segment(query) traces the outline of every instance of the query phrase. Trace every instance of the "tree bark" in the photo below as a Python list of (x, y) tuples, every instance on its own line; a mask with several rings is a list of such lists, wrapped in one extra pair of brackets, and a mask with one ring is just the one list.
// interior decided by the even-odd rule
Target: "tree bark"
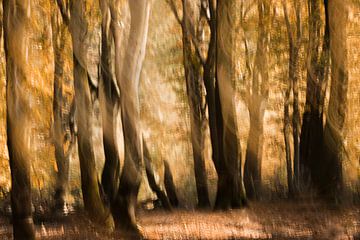
[(116, 86), (116, 80), (112, 72), (113, 61), (111, 55), (113, 44), (113, 38), (110, 30), (111, 16), (110, 7), (107, 0), (101, 0), (100, 3), (102, 15), (102, 24), (101, 31), (102, 37), (101, 50), (101, 86), (104, 93), (103, 105), (102, 114), (103, 140), (105, 158), (105, 162), (102, 177), (102, 185), (105, 193), (110, 203), (114, 201), (118, 189), (120, 170), (120, 161), (119, 152), (117, 147), (116, 124), (116, 117), (118, 113), (119, 103), (119, 95)]
[(344, 146), (343, 147), (344, 135), (344, 127), (345, 123), (347, 102), (348, 80), (346, 35), (348, 12), (346, 1), (334, 0), (329, 2), (329, 26), (330, 32), (331, 68), (331, 83), (330, 96), (328, 110), (324, 132), (324, 140), (323, 155), (324, 163), (321, 175), (323, 177), (321, 183), (319, 190), (321, 195), (337, 201), (342, 188), (342, 166)]
[[(127, 45), (124, 62), (122, 67), (117, 66), (115, 70), (118, 85), (120, 89), (121, 114), (123, 127), (125, 150), (125, 154), (124, 169), (120, 178), (120, 183), (113, 210), (116, 222), (116, 227), (122, 229), (135, 237), (140, 235), (136, 222), (135, 213), (137, 201), (137, 197), (141, 180), (141, 168), (143, 155), (142, 148), (142, 136), (140, 126), (139, 82), (142, 65), (144, 59), (146, 47), (150, 7), (150, 1), (146, 0), (134, 0), (129, 2), (131, 16), (130, 33)], [(116, 21), (120, 17), (115, 14), (112, 17), (115, 21), (113, 25), (113, 32), (115, 43), (115, 57), (116, 65), (119, 65), (121, 60), (120, 49), (120, 30)]]
[(248, 198), (259, 198), (261, 190), (261, 172), (263, 143), (263, 120), (265, 112), (265, 109), (268, 97), (268, 81), (269, 77), (268, 68), (268, 56), (270, 24), (270, 3), (266, 0), (258, 0), (258, 29), (257, 52), (256, 52), (253, 77), (252, 92), (249, 102), (250, 128), (246, 151), (246, 155), (244, 167), (244, 183)]
[(217, 80), (221, 112), (217, 112), (221, 115), (223, 123), (223, 129), (218, 130), (220, 140), (223, 150), (221, 169), (218, 173), (219, 180), (218, 185), (218, 197), (216, 206), (221, 209), (225, 209), (241, 207), (244, 203), (245, 199), (245, 192), (243, 188), (241, 172), (241, 147), (239, 142), (236, 117), (234, 97), (233, 81), (235, 72), (235, 57), (232, 50), (235, 46), (235, 34), (231, 29), (232, 23), (229, 22), (232, 18), (238, 9), (236, 1), (228, 0), (217, 0), (217, 59), (216, 63), (217, 71)]
[(31, 203), (31, 190), (30, 167), (31, 156), (29, 146), (29, 140), (30, 123), (28, 120), (30, 112), (25, 86), (28, 81), (29, 71), (28, 57), (30, 32), (31, 12), (30, 10), (32, 1), (28, 0), (5, 0), (3, 2), (4, 16), (4, 32), (6, 64), (6, 72), (7, 86), (6, 93), (7, 115), (6, 119), (7, 125), (7, 142), (9, 155), (11, 174), (12, 187), (11, 192), (11, 203), (13, 219), (13, 233), (14, 239), (35, 239), (35, 232), (33, 223)]
[(85, 6), (83, 1), (73, 1), (71, 5), (70, 14), (70, 25), (69, 25), (72, 38), (74, 57), (74, 78), (75, 92), (76, 118), (78, 129), (77, 140), (78, 138), (78, 147), (81, 175), (81, 185), (85, 209), (93, 221), (103, 225), (108, 229), (112, 230), (114, 226), (114, 222), (109, 209), (105, 206), (100, 194), (101, 190), (95, 165), (95, 157), (94, 148), (92, 140), (93, 128), (93, 101), (90, 86), (92, 83), (87, 68), (87, 61), (85, 57), (86, 56), (87, 46), (84, 40), (84, 32), (86, 34), (88, 23), (85, 16)]

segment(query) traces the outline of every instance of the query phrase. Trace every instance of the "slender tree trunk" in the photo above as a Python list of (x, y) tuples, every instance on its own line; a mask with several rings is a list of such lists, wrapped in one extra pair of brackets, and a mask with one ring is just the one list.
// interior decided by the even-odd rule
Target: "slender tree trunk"
[(292, 88), (292, 84), (289, 80), (285, 93), (284, 106), (284, 126), (283, 130), (285, 147), (286, 159), (287, 178), (288, 190), (288, 194), (289, 198), (295, 197), (294, 196), (293, 175), (292, 161), (290, 143), (291, 122), (290, 117), (289, 111), (290, 101), (290, 93)]
[(183, 10), (182, 32), (183, 52), (183, 59), (185, 72), (186, 86), (190, 110), (191, 141), (192, 145), (194, 162), (194, 168), (198, 201), (198, 207), (203, 208), (209, 208), (210, 204), (207, 181), (205, 162), (203, 150), (204, 142), (203, 126), (205, 117), (202, 110), (203, 106), (202, 105), (204, 93), (203, 93), (201, 81), (201, 68), (200, 59), (197, 58), (192, 51), (191, 40), (189, 35), (188, 24), (190, 20), (187, 11), (186, 1), (184, 1)]
[(70, 15), (71, 13), (70, 25), (69, 25), (72, 38), (74, 57), (74, 78), (75, 92), (76, 114), (76, 118), (78, 129), (77, 140), (78, 138), (78, 147), (81, 175), (81, 182), (84, 205), (87, 212), (93, 221), (103, 225), (110, 230), (112, 230), (114, 226), (113, 219), (109, 210), (105, 205), (101, 197), (101, 191), (96, 168), (94, 148), (92, 140), (93, 130), (93, 101), (89, 84), (91, 82), (89, 74), (86, 67), (86, 60), (84, 50), (86, 50), (84, 39), (84, 32), (86, 32), (86, 27), (88, 23), (85, 16), (85, 7), (83, 1), (75, 1), (71, 3)]
[(218, 199), (217, 207), (221, 209), (228, 209), (232, 207), (240, 207), (244, 204), (245, 198), (245, 192), (243, 188), (241, 173), (240, 169), (241, 165), (241, 149), (238, 136), (234, 98), (233, 82), (235, 70), (235, 61), (232, 49), (235, 47), (235, 34), (231, 29), (232, 23), (229, 22), (238, 10), (236, 1), (228, 0), (217, 0), (217, 7), (217, 79), (221, 112), (217, 112), (222, 116), (223, 129), (218, 131), (221, 141), (222, 148), (219, 152), (223, 151), (222, 169), (219, 173), (218, 194), (222, 195), (221, 199)]
[(31, 11), (30, 10), (32, 1), (28, 0), (7, 0), (3, 1), (4, 17), (4, 35), (5, 45), (6, 67), (7, 91), (6, 89), (7, 116), (6, 120), (7, 124), (7, 142), (9, 155), (11, 174), (12, 187), (11, 192), (11, 202), (13, 218), (13, 233), (14, 239), (35, 239), (35, 232), (33, 224), (31, 202), (31, 190), (30, 167), (31, 156), (29, 146), (29, 140), (30, 122), (28, 121), (29, 115), (29, 105), (26, 92), (24, 86), (28, 82), (29, 70), (28, 56), (30, 32)]
[(171, 211), (172, 208), (169, 200), (167, 196), (165, 191), (162, 188), (159, 182), (159, 177), (157, 173), (155, 171), (152, 165), (152, 162), (150, 153), (144, 138), (143, 139), (143, 148), (144, 156), (145, 168), (147, 177), (151, 190), (156, 193), (157, 196), (165, 210)]
[(337, 200), (337, 199), (342, 188), (342, 157), (344, 149), (343, 143), (344, 139), (344, 129), (346, 114), (347, 101), (348, 79), (347, 58), (346, 35), (348, 11), (346, 1), (334, 0), (329, 2), (329, 19), (330, 39), (331, 59), (332, 63), (331, 70), (331, 84), (329, 104), (324, 133), (324, 146), (323, 151), (324, 163), (321, 175), (323, 176), (319, 190), (322, 195), (329, 198)]
[(294, 179), (293, 177), (294, 185), (298, 190), (299, 185), (300, 151), (300, 124), (299, 97), (299, 86), (300, 74), (301, 70), (299, 68), (299, 53), (302, 42), (302, 35), (301, 12), (301, 2), (295, 2), (296, 22), (295, 21), (296, 28), (293, 32), (290, 22), (288, 14), (286, 2), (283, 0), (283, 5), (289, 45), (289, 81), (291, 82), (293, 95), (293, 112), (292, 121), (293, 137), (294, 155), (293, 159)]
[[(134, 0), (129, 2), (131, 17), (130, 34), (122, 68), (118, 67), (115, 68), (118, 86), (120, 87), (121, 109), (125, 149), (125, 154), (124, 169), (121, 175), (119, 188), (113, 210), (116, 221), (116, 227), (121, 228), (130, 234), (139, 235), (139, 232), (136, 223), (135, 213), (137, 201), (137, 197), (141, 180), (141, 168), (143, 155), (142, 148), (142, 138), (140, 126), (139, 82), (142, 65), (144, 59), (147, 39), (148, 25), (150, 10), (150, 1), (146, 0)], [(114, 23), (113, 31), (115, 43), (115, 51), (116, 65), (120, 65), (120, 50), (119, 46), (120, 40), (120, 31)], [(114, 15), (111, 17), (116, 20), (118, 16)]]
[(250, 128), (244, 167), (244, 182), (248, 198), (258, 198), (261, 191), (261, 172), (263, 143), (263, 120), (265, 112), (265, 108), (268, 97), (268, 81), (269, 77), (268, 68), (268, 55), (270, 24), (270, 1), (266, 0), (258, 0), (258, 13), (259, 17), (258, 30), (257, 50), (255, 58), (255, 63), (253, 76), (252, 93), (249, 104), (250, 122)]
[(110, 7), (108, 4), (107, 0), (101, 0), (100, 3), (102, 14), (102, 26), (101, 31), (102, 35), (101, 52), (101, 84), (104, 95), (104, 102), (102, 112), (103, 139), (105, 158), (105, 163), (102, 175), (102, 185), (105, 193), (111, 204), (114, 200), (118, 189), (120, 170), (120, 163), (119, 152), (117, 148), (116, 124), (115, 123), (118, 110), (119, 95), (118, 95), (116, 87), (116, 80), (111, 70), (113, 65), (111, 54), (113, 38), (110, 30), (111, 16)]

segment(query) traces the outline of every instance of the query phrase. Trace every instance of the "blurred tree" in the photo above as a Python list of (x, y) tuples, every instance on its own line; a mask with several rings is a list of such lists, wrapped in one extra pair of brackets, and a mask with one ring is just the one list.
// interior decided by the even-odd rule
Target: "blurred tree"
[(216, 67), (217, 79), (220, 101), (220, 108), (217, 109), (217, 114), (222, 116), (223, 127), (218, 130), (218, 136), (223, 149), (223, 154), (218, 173), (218, 192), (217, 207), (223, 209), (242, 207), (245, 203), (245, 191), (242, 181), (241, 170), (241, 148), (238, 135), (238, 130), (236, 118), (233, 80), (235, 79), (235, 71), (236, 67), (235, 62), (237, 56), (233, 50), (235, 47), (235, 41), (236, 31), (234, 31), (240, 6), (239, 1), (233, 0), (217, 0), (217, 52)]
[(69, 172), (70, 158), (75, 142), (75, 130), (74, 121), (75, 107), (73, 99), (69, 99), (64, 93), (64, 88), (71, 82), (66, 75), (65, 62), (67, 57), (66, 52), (66, 43), (68, 42), (67, 31), (67, 26), (62, 21), (61, 17), (58, 12), (57, 6), (52, 13), (52, 31), (54, 55), (54, 64), (55, 68), (54, 79), (53, 115), (53, 124), (52, 128), (53, 134), (53, 141), (55, 149), (55, 157), (57, 168), (56, 184), (54, 197), (56, 210), (64, 210), (65, 199), (69, 182)]
[(116, 121), (119, 110), (119, 95), (115, 77), (112, 70), (114, 65), (112, 56), (113, 42), (113, 36), (110, 28), (111, 22), (111, 15), (109, 2), (106, 0), (100, 0), (99, 3), (101, 8), (102, 16), (101, 34), (102, 38), (101, 47), (101, 59), (100, 63), (101, 67), (101, 79), (100, 83), (104, 96), (102, 107), (106, 109), (101, 109), (102, 115), (103, 141), (105, 157), (105, 163), (102, 175), (102, 184), (105, 193), (111, 204), (114, 201), (118, 188), (120, 172), (120, 159), (117, 147), (117, 140), (116, 132), (117, 126)]
[[(200, 46), (201, 36), (203, 32), (201, 24), (201, 16), (196, 16), (196, 13), (200, 12), (200, 9), (191, 9), (190, 3), (186, 0), (182, 0), (182, 20), (180, 18), (174, 1), (169, 1), (171, 7), (181, 27), (182, 31), (183, 55), (183, 62), (185, 73), (186, 86), (188, 101), (190, 109), (191, 140), (193, 152), (194, 164), (194, 168), (196, 184), (198, 203), (198, 208), (210, 208), (210, 203), (207, 182), (204, 153), (204, 144), (205, 138), (204, 134), (206, 123), (206, 107), (204, 102), (205, 96), (201, 72), (202, 62), (203, 61)], [(201, 3), (200, 2), (194, 6), (199, 7)]]
[(68, 24), (72, 38), (73, 52), (75, 97), (76, 111), (78, 150), (80, 163), (81, 179), (81, 183), (84, 205), (86, 210), (93, 221), (101, 224), (108, 229), (112, 230), (114, 226), (113, 219), (109, 209), (104, 204), (101, 194), (102, 189), (98, 179), (95, 163), (95, 156), (93, 142), (92, 138), (93, 134), (93, 114), (94, 88), (96, 88), (89, 74), (88, 63), (86, 57), (87, 51), (89, 51), (89, 47), (86, 41), (86, 35), (91, 27), (93, 27), (86, 17), (87, 11), (94, 11), (95, 1), (86, 0), (72, 1), (69, 9), (66, 1), (58, 0), (57, 2), (63, 16), (64, 22)]
[[(308, 56), (307, 77), (306, 100), (300, 139), (300, 171), (302, 182), (307, 183), (310, 181), (317, 185), (322, 181), (319, 172), (322, 172), (323, 165), (320, 146), (323, 144), (323, 136), (324, 130), (323, 123), (324, 107), (328, 78), (330, 58), (330, 45), (328, 7), (328, 0), (308, 0), (309, 22), (309, 35)], [(322, 4), (324, 6), (325, 20), (324, 24), (322, 18)], [(323, 31), (323, 36), (321, 45), (321, 35)]]
[[(250, 120), (250, 128), (246, 151), (246, 156), (244, 166), (244, 183), (247, 195), (250, 198), (258, 198), (261, 190), (261, 173), (263, 144), (263, 122), (269, 91), (269, 85), (268, 87), (269, 77), (268, 62), (270, 34), (270, 17), (271, 1), (267, 0), (257, 0), (258, 14), (258, 31), (257, 48), (253, 68), (251, 69), (249, 52), (246, 39), (245, 41), (247, 64), (250, 74), (252, 73), (252, 85), (247, 90), (247, 98)], [(244, 15), (246, 14), (246, 9), (240, 12)], [(241, 16), (241, 19), (245, 18), (246, 16)]]
[(35, 232), (33, 224), (32, 214), (30, 168), (31, 159), (29, 137), (30, 130), (29, 119), (29, 100), (25, 91), (24, 87), (29, 80), (29, 73), (28, 56), (32, 17), (31, 12), (32, 1), (28, 0), (3, 0), (4, 18), (4, 37), (5, 43), (7, 91), (6, 95), (7, 113), (6, 124), (7, 122), (7, 141), (11, 172), (12, 189), (11, 190), (11, 202), (13, 219), (13, 233), (14, 239), (35, 239)]
[(348, 10), (348, 6), (347, 1), (333, 0), (328, 2), (330, 38), (331, 64), (331, 84), (328, 110), (324, 132), (324, 146), (322, 155), (324, 162), (321, 174), (322, 178), (320, 184), (320, 193), (326, 197), (337, 201), (342, 188), (342, 168), (344, 152), (344, 131), (347, 103), (348, 79), (347, 41), (346, 37), (347, 32)]
[(116, 227), (123, 230), (134, 238), (140, 237), (140, 232), (136, 224), (135, 212), (137, 203), (137, 197), (141, 180), (141, 166), (143, 158), (142, 143), (142, 137), (140, 125), (139, 85), (141, 71), (146, 49), (148, 27), (151, 1), (147, 0), (136, 0), (128, 1), (131, 16), (130, 31), (123, 62), (121, 62), (121, 51), (120, 47), (121, 35), (121, 14), (124, 0), (119, 0), (111, 6), (112, 21), (113, 19), (112, 27), (115, 44), (115, 70), (117, 82), (120, 89), (121, 114), (124, 138), (125, 155), (124, 166), (120, 179), (120, 184), (113, 208), (113, 213), (116, 223)]
[[(286, 27), (288, 36), (289, 50), (289, 72), (288, 70), (289, 78), (289, 85), (292, 89), (293, 95), (293, 113), (292, 118), (293, 140), (293, 147), (294, 151), (293, 160), (294, 172), (293, 183), (289, 185), (289, 193), (292, 194), (291, 191), (296, 189), (293, 187), (298, 187), (299, 171), (299, 159), (300, 155), (299, 148), (300, 120), (299, 99), (299, 82), (301, 78), (300, 72), (301, 74), (300, 65), (299, 58), (300, 58), (299, 54), (302, 43), (302, 30), (301, 7), (301, 1), (297, 1), (294, 3), (295, 19), (295, 32), (292, 28), (291, 22), (290, 20), (286, 2), (282, 1), (283, 8)], [(288, 108), (290, 92), (286, 89), (285, 99), (284, 122), (284, 134), (287, 135), (288, 134), (289, 124)], [(286, 151), (287, 157), (287, 164), (291, 165), (290, 156), (290, 151)], [(285, 144), (287, 141), (288, 136), (285, 136)], [(292, 172), (287, 172), (288, 175), (292, 174)], [(289, 150), (289, 146), (286, 146), (286, 149)], [(287, 169), (290, 170), (290, 168), (288, 165)]]

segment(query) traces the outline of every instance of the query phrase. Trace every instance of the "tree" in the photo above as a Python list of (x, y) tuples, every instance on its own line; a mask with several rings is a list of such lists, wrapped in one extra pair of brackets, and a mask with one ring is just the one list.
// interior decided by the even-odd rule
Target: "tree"
[(322, 171), (320, 173), (322, 177), (319, 188), (320, 194), (331, 199), (337, 200), (342, 187), (342, 166), (344, 151), (344, 129), (347, 104), (348, 79), (347, 56), (346, 33), (348, 17), (347, 1), (332, 0), (328, 2), (330, 38), (331, 64), (331, 81), (330, 96), (328, 110), (324, 132), (324, 137), (323, 158), (324, 162)]
[(59, 0), (57, 2), (64, 20), (64, 22), (68, 24), (72, 39), (73, 50), (74, 76), (75, 99), (76, 113), (76, 120), (78, 128), (77, 135), (81, 175), (81, 185), (85, 209), (92, 221), (104, 225), (107, 229), (112, 230), (114, 226), (114, 221), (109, 209), (104, 204), (101, 194), (101, 188), (95, 166), (95, 159), (94, 148), (92, 139), (93, 129), (93, 113), (94, 89), (95, 87), (88, 71), (88, 63), (86, 58), (86, 54), (89, 49), (88, 43), (86, 41), (86, 36), (91, 26), (86, 16), (86, 9), (91, 10), (95, 1), (72, 1), (69, 10), (63, 1)]
[(244, 166), (244, 183), (247, 195), (250, 198), (258, 198), (261, 190), (261, 172), (263, 143), (263, 121), (268, 95), (268, 87), (269, 75), (268, 64), (270, 23), (270, 6), (271, 2), (267, 0), (257, 0), (258, 14), (258, 32), (257, 47), (253, 70), (249, 62), (249, 52), (246, 39), (244, 40), (247, 56), (247, 65), (249, 69), (249, 76), (252, 72), (252, 82), (251, 91), (249, 85), (247, 96), (250, 121), (250, 128), (246, 151), (246, 156)]
[(217, 205), (222, 209), (227, 209), (233, 207), (241, 207), (245, 202), (245, 192), (243, 188), (241, 172), (241, 147), (239, 142), (235, 108), (233, 80), (235, 79), (235, 63), (236, 57), (233, 50), (235, 46), (235, 36), (236, 32), (232, 30), (235, 25), (237, 11), (239, 10), (239, 6), (238, 1), (232, 0), (217, 0), (217, 54), (216, 65), (217, 81), (220, 100), (220, 106), (217, 110), (222, 110), (216, 113), (221, 115), (223, 128), (218, 130), (220, 143), (223, 149), (222, 159), (218, 173), (218, 193), (222, 198)]
[[(293, 140), (293, 146), (294, 151), (293, 160), (294, 171), (293, 186), (289, 186), (289, 193), (293, 187), (298, 187), (299, 180), (300, 148), (299, 142), (300, 132), (300, 124), (299, 95), (299, 83), (300, 79), (299, 54), (302, 43), (302, 34), (301, 11), (301, 1), (296, 1), (294, 7), (296, 20), (295, 21), (295, 31), (293, 31), (290, 20), (287, 7), (287, 3), (284, 1), (282, 1), (283, 7), (286, 27), (288, 36), (289, 48), (289, 83), (292, 89), (293, 95), (293, 114), (292, 118)], [(285, 94), (285, 104), (284, 115), (285, 127), (284, 134), (287, 135), (289, 126), (288, 125), (288, 121), (289, 117), (288, 114), (289, 94), (288, 89)], [(286, 151), (287, 157), (287, 164), (290, 165), (289, 157), (290, 159), (289, 153), (291, 152)], [(286, 140), (287, 136), (285, 136), (285, 143), (289, 141)], [(292, 172), (288, 172), (287, 175), (292, 174)], [(287, 151), (290, 146), (286, 146)], [(290, 170), (289, 165), (286, 169)]]
[(124, 168), (120, 178), (120, 183), (113, 210), (116, 223), (116, 227), (120, 228), (137, 238), (140, 234), (136, 224), (135, 212), (137, 201), (137, 197), (141, 180), (141, 167), (143, 158), (142, 143), (142, 137), (140, 125), (139, 83), (140, 79), (140, 75), (145, 54), (150, 10), (150, 0), (133, 0), (128, 2), (131, 16), (130, 33), (127, 44), (124, 61), (121, 64), (121, 51), (120, 47), (121, 27), (118, 23), (120, 19), (119, 11), (122, 10), (122, 1), (117, 2), (118, 5), (112, 5), (111, 12), (113, 21), (112, 28), (115, 44), (115, 61), (116, 65), (115, 70), (117, 82), (120, 89), (121, 114), (124, 138), (125, 152)]
[[(303, 183), (310, 183), (315, 187), (319, 186), (322, 177), (319, 173), (323, 167), (321, 148), (317, 147), (323, 145), (323, 140), (324, 128), (323, 123), (324, 107), (330, 60), (330, 37), (328, 9), (328, 1), (324, 0), (322, 5), (320, 1), (309, 1), (309, 43), (308, 56), (307, 77), (306, 100), (300, 139), (300, 172)], [(325, 8), (325, 22), (324, 24), (321, 15), (321, 5)], [(321, 31), (324, 30), (323, 38), (321, 43)]]
[(75, 128), (74, 123), (75, 105), (71, 95), (71, 97), (65, 95), (63, 88), (71, 82), (65, 72), (66, 70), (64, 65), (66, 60), (66, 55), (65, 46), (68, 41), (67, 34), (67, 27), (62, 21), (62, 20), (55, 8), (52, 17), (52, 30), (53, 38), (54, 60), (55, 71), (54, 76), (54, 87), (53, 110), (53, 141), (55, 149), (55, 157), (57, 168), (56, 184), (54, 197), (55, 201), (55, 208), (58, 210), (62, 210), (64, 206), (68, 186), (70, 157), (75, 143)]
[[(183, 56), (183, 62), (185, 74), (186, 86), (187, 95), (190, 109), (190, 117), (191, 139), (194, 162), (194, 168), (198, 202), (198, 207), (203, 208), (209, 208), (210, 204), (207, 181), (205, 162), (203, 148), (204, 150), (204, 132), (206, 124), (206, 108), (204, 102), (205, 94), (203, 88), (203, 84), (201, 70), (201, 65), (202, 57), (199, 45), (199, 32), (201, 35), (201, 16), (198, 16), (188, 13), (192, 10), (192, 12), (200, 12), (199, 9), (192, 9), (190, 3), (186, 0), (182, 0), (182, 18), (181, 20), (176, 9), (174, 1), (169, 1), (171, 7), (182, 30)], [(196, 45), (194, 50), (194, 45)]]
[(29, 132), (30, 128), (29, 115), (29, 100), (25, 91), (24, 86), (29, 80), (29, 70), (28, 59), (29, 41), (31, 30), (31, 7), (32, 1), (28, 0), (5, 0), (3, 2), (4, 16), (4, 37), (6, 61), (6, 72), (7, 86), (6, 93), (7, 115), (6, 119), (7, 127), (7, 141), (10, 163), (12, 187), (11, 192), (11, 202), (13, 218), (13, 233), (14, 239), (35, 239), (35, 233), (32, 216), (31, 197), (30, 165), (31, 159), (29, 141)]
[(120, 159), (117, 147), (117, 140), (116, 132), (117, 126), (116, 121), (119, 110), (119, 101), (120, 97), (118, 92), (118, 88), (116, 84), (116, 78), (113, 73), (112, 68), (114, 63), (111, 55), (113, 47), (113, 36), (110, 28), (111, 18), (110, 6), (107, 0), (100, 0), (99, 3), (101, 8), (102, 16), (101, 34), (102, 38), (101, 47), (101, 85), (104, 96), (102, 107), (103, 107), (102, 112), (103, 139), (105, 158), (105, 163), (102, 175), (102, 184), (105, 193), (111, 204), (114, 201), (118, 188), (120, 172)]

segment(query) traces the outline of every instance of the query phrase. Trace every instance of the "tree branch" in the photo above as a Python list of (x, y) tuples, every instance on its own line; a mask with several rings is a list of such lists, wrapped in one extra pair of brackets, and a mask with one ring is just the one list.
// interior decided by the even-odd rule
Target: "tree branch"
[(172, 11), (173, 12), (176, 19), (179, 24), (182, 25), (183, 23), (183, 21), (181, 20), (176, 7), (174, 0), (166, 0), (166, 1), (169, 5)]

